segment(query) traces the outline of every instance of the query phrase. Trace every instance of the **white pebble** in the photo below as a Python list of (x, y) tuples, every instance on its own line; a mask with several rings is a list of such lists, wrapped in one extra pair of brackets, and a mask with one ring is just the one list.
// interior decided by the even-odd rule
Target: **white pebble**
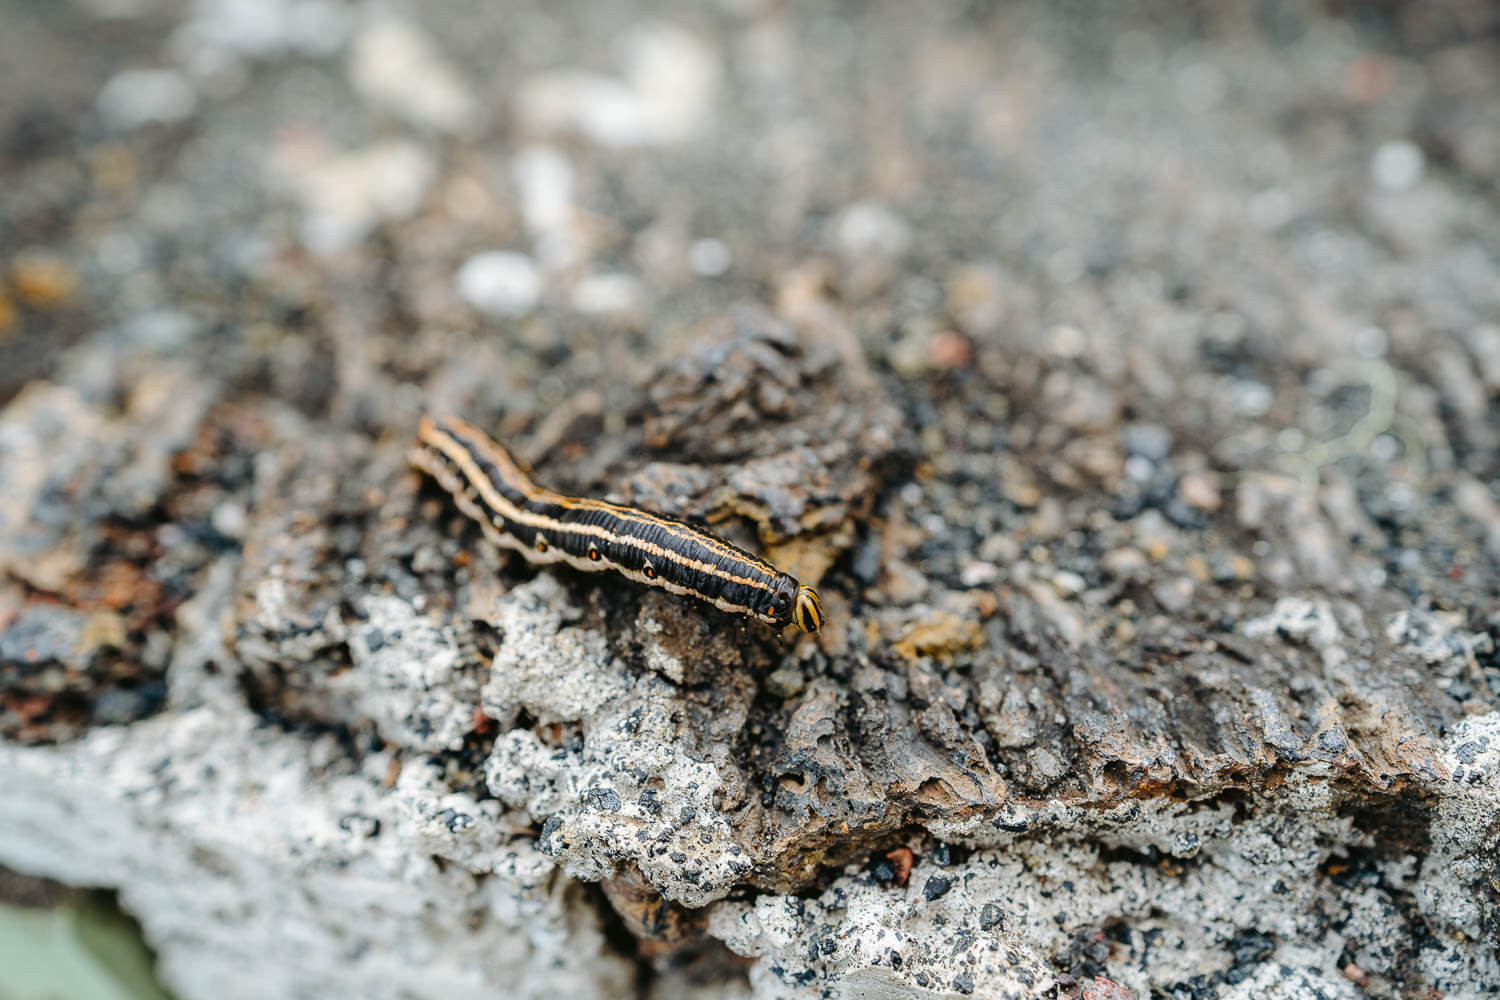
[(191, 14), (174, 34), (171, 45), (178, 60), (188, 64), (202, 50), (213, 50), (245, 57), (270, 58), (292, 49), (314, 56), (329, 56), (339, 51), (347, 42), (355, 21), (351, 6), (331, 0), (197, 0), (191, 6)]
[(1195, 590), (1195, 585), (1192, 579), (1187, 577), (1180, 577), (1161, 582), (1153, 588), (1152, 593), (1158, 604), (1166, 611), (1172, 614), (1179, 614), (1190, 608)]
[(689, 251), (689, 259), (692, 272), (703, 277), (720, 277), (728, 271), (732, 263), (732, 253), (727, 244), (716, 238), (705, 238), (692, 242)]
[(721, 69), (719, 53), (694, 35), (668, 24), (655, 24), (632, 32), (626, 39), (626, 75), (645, 112), (652, 138), (661, 143), (677, 142), (691, 137), (709, 120), (717, 93)]
[(1374, 326), (1368, 326), (1359, 330), (1355, 335), (1353, 342), (1354, 351), (1359, 357), (1370, 360), (1377, 360), (1386, 356), (1389, 340), (1388, 335), (1382, 328)]
[(1400, 440), (1392, 434), (1381, 434), (1372, 441), (1369, 446), (1369, 454), (1376, 462), (1385, 463), (1393, 461), (1399, 453), (1400, 447)]
[(574, 310), (586, 315), (603, 315), (626, 312), (639, 307), (644, 299), (644, 292), (639, 282), (633, 277), (626, 274), (615, 273), (590, 276), (580, 280), (573, 290), (571, 299)]
[(976, 561), (968, 564), (961, 570), (960, 581), (964, 587), (977, 587), (994, 581), (999, 575), (999, 567), (992, 563), (981, 561)]
[(197, 108), (197, 95), (187, 77), (176, 70), (125, 70), (112, 77), (101, 89), (97, 98), (98, 111), (109, 126), (119, 129), (128, 129), (152, 122), (171, 122), (188, 118)]
[(244, 536), (248, 521), (245, 507), (234, 501), (225, 501), (214, 508), (211, 517), (211, 523), (218, 533), (228, 538), (239, 539)]
[(1259, 417), (1267, 413), (1274, 402), (1274, 394), (1270, 387), (1263, 383), (1247, 379), (1235, 381), (1231, 394), (1235, 409), (1240, 415), (1248, 417)]
[(173, 48), (181, 54), (200, 44), (226, 48), (245, 55), (266, 57), (273, 56), (288, 47), (287, 28), (290, 13), (286, 0), (201, 0), (192, 5), (191, 17), (183, 23), (173, 40)]
[(897, 257), (907, 249), (911, 241), (909, 226), (895, 213), (885, 206), (870, 202), (858, 202), (844, 209), (835, 223), (836, 238), (840, 252), (851, 257), (876, 255)]
[(575, 131), (603, 147), (628, 148), (646, 144), (651, 139), (645, 112), (638, 97), (623, 81), (598, 74), (564, 70), (537, 75), (525, 81), (519, 90), (516, 101), (517, 116), (528, 130), (547, 133)]
[(290, 46), (309, 55), (329, 56), (340, 50), (348, 40), (354, 24), (351, 8), (331, 0), (299, 0), (288, 7), (283, 29)]
[(516, 96), (516, 114), (526, 129), (537, 132), (575, 132), (602, 146), (621, 148), (678, 142), (695, 135), (710, 121), (722, 71), (720, 53), (690, 34), (669, 25), (656, 25), (636, 30), (624, 38), (625, 70), (623, 78), (570, 68), (549, 71), (524, 80)]
[(1053, 577), (1051, 582), (1054, 590), (1062, 597), (1071, 597), (1083, 591), (1086, 586), (1086, 582), (1082, 576), (1075, 572), (1063, 570), (1056, 573)]
[(375, 19), (362, 30), (354, 41), (347, 70), (352, 88), (366, 100), (416, 125), (452, 134), (474, 134), (480, 122), (480, 108), (459, 76), (446, 62), (429, 38), (406, 20), (388, 16)]
[(306, 213), (299, 233), (305, 245), (315, 253), (334, 253), (354, 245), (383, 220), (397, 220), (409, 217), (418, 208), (438, 169), (431, 155), (411, 142), (389, 141), (306, 168), (290, 167), (291, 181)]
[(512, 318), (527, 314), (537, 306), (541, 293), (541, 277), (533, 261), (524, 254), (511, 251), (488, 251), (473, 256), (460, 267), (456, 277), (456, 288), (461, 298), (486, 315), (499, 318)]
[(1018, 543), (1007, 534), (995, 534), (985, 539), (979, 546), (978, 554), (981, 560), (1005, 564), (1015, 563), (1020, 557), (1020, 548)]
[(1383, 142), (1375, 151), (1370, 162), (1370, 173), (1375, 185), (1388, 192), (1397, 193), (1409, 190), (1421, 180), (1425, 167), (1425, 158), (1421, 149), (1413, 143), (1403, 140)]
[(574, 210), (574, 173), (569, 161), (552, 147), (534, 147), (522, 151), (515, 158), (512, 171), (519, 196), (521, 213), (528, 229), (534, 233), (548, 233), (567, 227), (572, 221)]
[(1073, 359), (1081, 356), (1088, 350), (1088, 338), (1078, 327), (1064, 324), (1052, 327), (1048, 332), (1049, 345), (1054, 356), (1063, 359)]
[(1147, 482), (1152, 478), (1155, 472), (1155, 464), (1149, 459), (1140, 455), (1132, 455), (1125, 460), (1124, 471), (1126, 476), (1134, 482)]

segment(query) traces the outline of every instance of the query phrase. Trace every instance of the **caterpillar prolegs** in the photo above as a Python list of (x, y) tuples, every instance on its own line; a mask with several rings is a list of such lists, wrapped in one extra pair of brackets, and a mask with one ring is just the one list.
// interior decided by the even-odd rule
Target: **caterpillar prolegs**
[(773, 565), (699, 528), (670, 517), (599, 500), (569, 497), (536, 485), (503, 448), (477, 428), (457, 418), (422, 417), (410, 457), (412, 464), (433, 477), (454, 499), (460, 511), (477, 521), (486, 537), (495, 544), (518, 551), (532, 563), (565, 562), (581, 571), (611, 571), (634, 581), (703, 600), (727, 612), (749, 616), (775, 626), (795, 625), (804, 632), (816, 632), (824, 621), (817, 593)]

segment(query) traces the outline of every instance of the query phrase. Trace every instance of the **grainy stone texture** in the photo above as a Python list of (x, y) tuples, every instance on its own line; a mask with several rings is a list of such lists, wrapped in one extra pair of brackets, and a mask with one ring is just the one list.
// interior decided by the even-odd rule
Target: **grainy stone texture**
[[(4, 8), (0, 100), (0, 865), (37, 877), (118, 888), (181, 997), (245, 995), (785, 997), (1475, 997), (1500, 990), (1500, 250), (1494, 190), (1500, 182), (1500, 53), (1487, 4), (1080, 9), (1058, 4), (425, 4), (136, 1)], [(780, 636), (668, 595), (499, 554), (404, 459), (418, 415), (455, 411), (503, 438), (550, 485), (697, 518), (819, 586), (829, 625), (819, 637)]]

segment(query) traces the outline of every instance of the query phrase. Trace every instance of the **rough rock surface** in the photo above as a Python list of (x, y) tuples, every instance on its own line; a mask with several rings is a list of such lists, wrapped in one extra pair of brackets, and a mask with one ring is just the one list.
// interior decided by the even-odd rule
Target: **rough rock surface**
[[(935, 997), (1475, 997), (1500, 989), (1500, 216), (1500, 54), (1488, 5), (1135, 6), (1101, 13), (1052, 4), (480, 4), (92, 2), (5, 10), (0, 107), (0, 866), (33, 876), (119, 889), (178, 995), (368, 996)], [(404, 458), (418, 416), (458, 412), (510, 444), (548, 485), (698, 518), (819, 586), (829, 625), (819, 636), (781, 636), (666, 594), (497, 553)]]

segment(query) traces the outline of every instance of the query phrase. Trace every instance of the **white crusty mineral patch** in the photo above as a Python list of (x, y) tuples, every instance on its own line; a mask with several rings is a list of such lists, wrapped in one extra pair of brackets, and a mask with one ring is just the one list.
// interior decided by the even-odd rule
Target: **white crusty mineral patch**
[[(1431, 850), (1423, 861), (1413, 889), (1421, 913), (1448, 932), (1440, 937), (1453, 943), (1449, 948), (1425, 950), (1420, 959), (1432, 985), (1450, 997), (1480, 995), (1466, 992), (1477, 982), (1500, 983), (1500, 955), (1493, 949), (1494, 935), (1500, 934), (1500, 916), (1494, 882), (1500, 871), (1500, 752), (1500, 714), (1492, 713), (1461, 721), (1449, 738), (1444, 758), (1452, 776), (1434, 812), (1430, 830)], [(1473, 942), (1473, 947), (1459, 947), (1460, 942)], [(1491, 947), (1485, 948), (1487, 934)]]
[(334, 678), (330, 686), (348, 696), (361, 716), (373, 720), (383, 738), (394, 745), (424, 752), (460, 749), (465, 735), (473, 728), (474, 711), (479, 705), (479, 679), (473, 673), (460, 670), (460, 651), (453, 630), (417, 613), (411, 605), (398, 597), (373, 595), (363, 601), (366, 620), (349, 628), (348, 646), (355, 669)]
[(905, 888), (882, 888), (871, 877), (852, 868), (814, 899), (768, 894), (749, 902), (725, 902), (713, 907), (709, 930), (737, 953), (758, 958), (749, 975), (756, 997), (792, 999), (843, 996), (944, 998), (965, 995), (1001, 998), (1033, 997), (1045, 993), (1056, 979), (1049, 965), (1014, 928), (1005, 926), (989, 895), (998, 884), (984, 875), (984, 861), (955, 872), (925, 862), (914, 868)]
[(381, 998), (482, 995), (503, 981), (513, 997), (627, 996), (634, 966), (609, 952), (593, 909), (576, 900), (578, 889), (527, 841), (507, 838), (495, 802), (485, 810), (449, 794), (419, 767), (408, 767), (394, 790), (382, 787), (390, 758), (376, 753), (351, 772), (336, 741), (280, 734), (227, 702), (158, 717), (126, 728), (99, 729), (63, 749), (0, 747), (0, 866), (77, 885), (117, 887), (123, 905), (138, 918), (159, 958), (159, 976), (183, 1000), (278, 996), (355, 996)]
[(522, 708), (541, 722), (575, 723), (582, 735), (559, 746), (544, 744), (534, 729), (513, 729), (499, 736), (484, 769), (489, 788), (505, 805), (526, 811), (541, 828), (539, 846), (576, 878), (595, 882), (633, 865), (667, 898), (696, 908), (722, 896), (752, 867), (717, 802), (726, 782), (712, 762), (696, 759), (682, 747), (679, 688), (654, 674), (633, 675), (608, 653), (603, 635), (565, 622), (568, 596), (548, 573), (498, 599), (492, 618), (505, 637), (484, 690), (486, 712), (495, 719), (513, 719)]
[(605, 637), (596, 631), (570, 624), (580, 616), (570, 593), (548, 572), (496, 598), (494, 606), (482, 614), (504, 637), (482, 692), (484, 712), (507, 729), (523, 709), (541, 723), (586, 721), (625, 693), (629, 684), (622, 667), (609, 650)]

